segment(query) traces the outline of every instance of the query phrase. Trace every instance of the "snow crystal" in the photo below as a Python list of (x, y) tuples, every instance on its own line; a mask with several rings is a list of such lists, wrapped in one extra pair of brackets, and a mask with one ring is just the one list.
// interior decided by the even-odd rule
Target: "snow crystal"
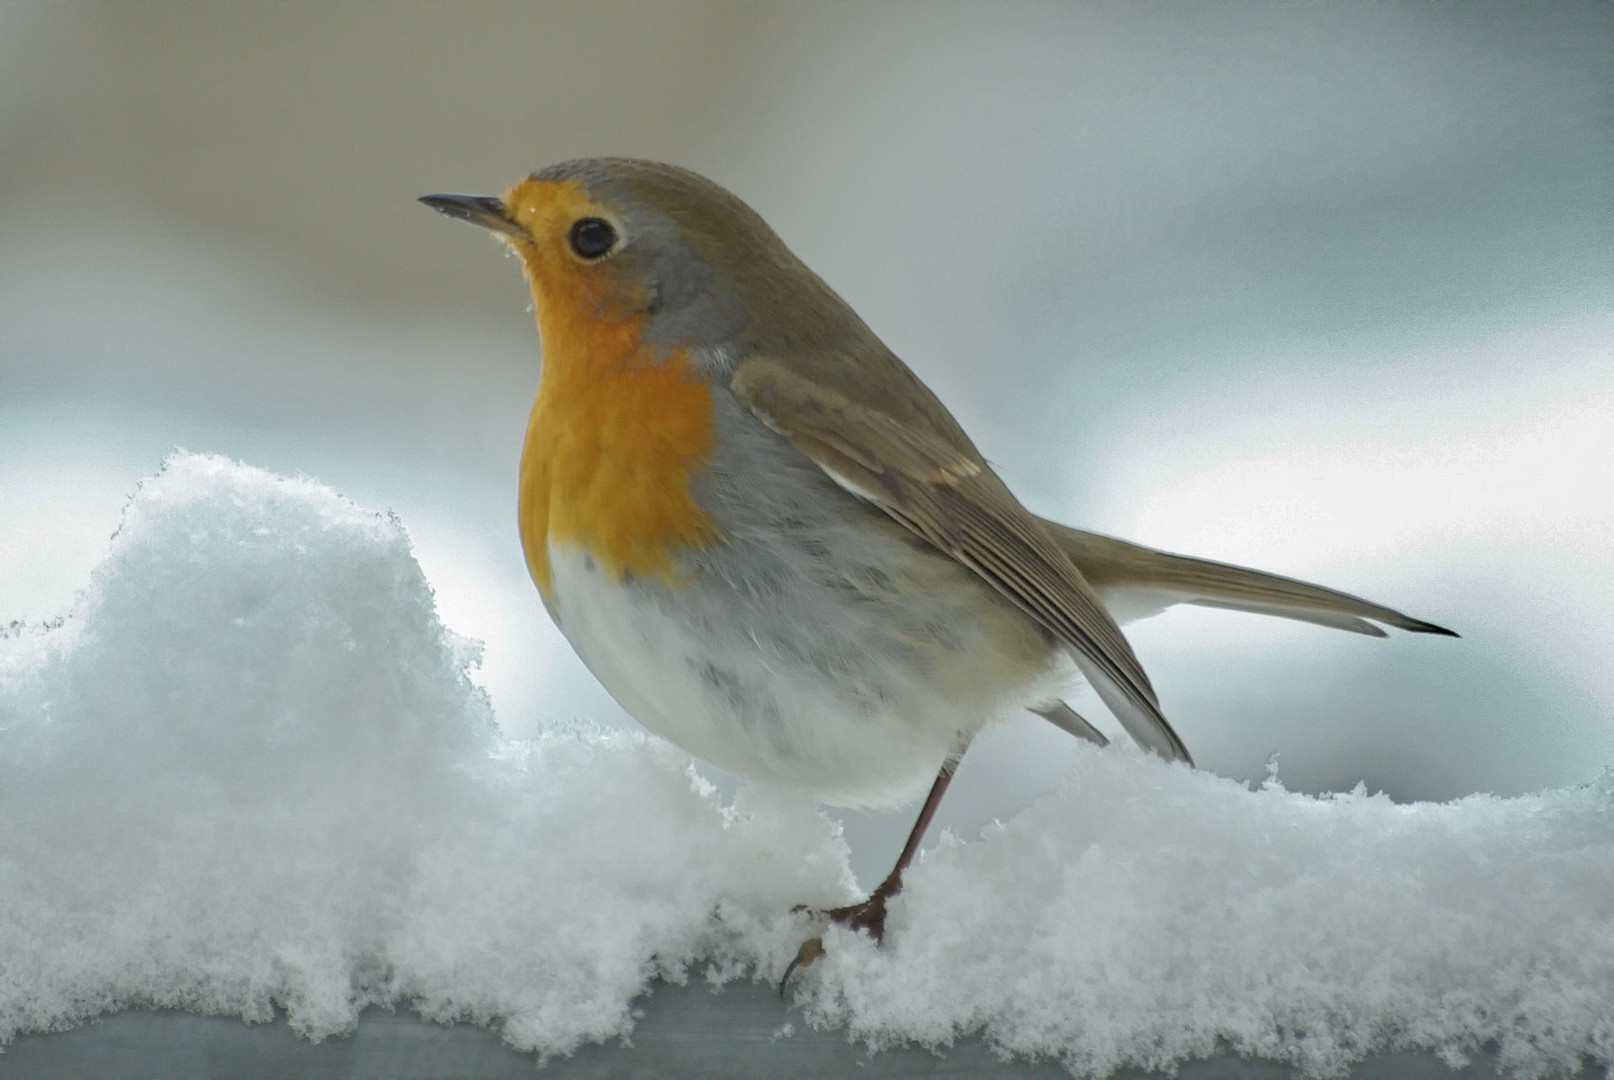
[[(310, 1038), (349, 1031), (368, 1004), (407, 1004), (427, 1017), (494, 1024), (513, 1045), (551, 1055), (632, 1031), (632, 1002), (654, 979), (776, 979), (808, 929), (792, 905), (840, 903), (852, 897), (845, 847), (834, 824), (800, 799), (753, 787), (726, 803), (692, 771), (687, 757), (656, 739), (572, 726), (521, 744), (501, 738), (485, 698), (468, 679), (478, 647), (442, 628), (402, 527), (309, 481), (284, 479), (208, 456), (178, 456), (132, 500), (108, 555), (68, 616), (50, 627), (12, 627), (0, 649), (0, 1039), (136, 1004), (267, 1019), (278, 1006)], [(1081, 752), (1060, 790), (969, 844), (950, 837), (918, 864), (892, 910), (886, 948), (832, 929), (826, 955), (792, 982), (807, 1019), (883, 1046), (909, 1040), (937, 1047), (976, 1031), (1004, 1051), (1057, 1058), (1081, 1076), (1232, 1050), (1331, 1074), (1373, 1049), (1433, 1049), (1453, 1062), (1489, 1043), (1518, 1076), (1614, 1056), (1614, 780), (1522, 798), (1401, 806), (1361, 792), (1324, 799), (1244, 786), (1119, 747)]]

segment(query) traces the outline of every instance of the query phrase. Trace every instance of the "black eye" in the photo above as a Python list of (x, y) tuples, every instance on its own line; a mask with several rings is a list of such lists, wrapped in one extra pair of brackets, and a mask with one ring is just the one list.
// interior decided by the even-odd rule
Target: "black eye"
[(608, 253), (617, 242), (617, 235), (615, 230), (606, 220), (590, 217), (581, 219), (574, 223), (569, 232), (569, 242), (572, 249), (580, 258), (591, 260), (597, 259)]

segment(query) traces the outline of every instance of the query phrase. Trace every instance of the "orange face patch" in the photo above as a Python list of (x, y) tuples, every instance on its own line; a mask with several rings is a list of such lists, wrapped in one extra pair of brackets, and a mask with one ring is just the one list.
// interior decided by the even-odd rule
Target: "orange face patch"
[(534, 296), (543, 354), (542, 374), (522, 453), (519, 514), (523, 545), (530, 572), (547, 597), (550, 588), (549, 543), (576, 543), (619, 580), (632, 576), (672, 579), (677, 552), (714, 543), (719, 534), (710, 516), (694, 500), (689, 481), (708, 459), (714, 440), (711, 395), (696, 366), (680, 350), (650, 350), (641, 341), (643, 316), (622, 302), (622, 280), (607, 277), (607, 267), (574, 259), (566, 248), (569, 227), (582, 216), (612, 217), (608, 209), (589, 200), (575, 183), (527, 179), (503, 198), (508, 213), (532, 238), (512, 243), (522, 258)]

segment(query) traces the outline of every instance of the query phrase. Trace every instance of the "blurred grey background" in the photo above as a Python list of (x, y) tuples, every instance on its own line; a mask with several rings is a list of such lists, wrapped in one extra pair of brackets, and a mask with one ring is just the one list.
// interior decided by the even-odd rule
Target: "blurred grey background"
[[(1161, 547), (1273, 569), (1360, 593), (1463, 632), (1460, 642), (1398, 635), (1385, 642), (1229, 613), (1180, 609), (1129, 631), (1174, 721), (1205, 769), (1260, 780), (1274, 754), (1283, 783), (1304, 790), (1382, 789), (1400, 800), (1517, 792), (1590, 780), (1614, 759), (1614, 4), (910, 4), (768, 6), (743, 2), (273, 5), (0, 4), (0, 622), (58, 614), (100, 556), (128, 493), (176, 445), (316, 478), (407, 523), (449, 626), (488, 643), (482, 678), (512, 735), (571, 715), (629, 724), (551, 629), (520, 561), (513, 520), (515, 465), (540, 359), (521, 275), (493, 244), (415, 204), (428, 191), (498, 192), (527, 171), (572, 156), (607, 153), (667, 159), (708, 174), (749, 200), (936, 390), (1034, 510)], [(971, 755), (940, 820), (967, 836), (1050, 788), (1076, 749), (1029, 716), (996, 729)], [(861, 876), (882, 873), (911, 814), (846, 816)]]

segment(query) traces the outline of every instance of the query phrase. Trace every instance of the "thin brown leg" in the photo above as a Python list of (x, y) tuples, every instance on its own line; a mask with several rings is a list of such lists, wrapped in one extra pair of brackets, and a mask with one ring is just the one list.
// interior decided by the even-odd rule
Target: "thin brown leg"
[(917, 854), (922, 840), (956, 771), (962, 755), (961, 751), (947, 759), (937, 776), (895, 865), (888, 875), (866, 900), (860, 903), (830, 910), (825, 913), (830, 920), (857, 929), (866, 930), (878, 943), (883, 937), (887, 900), (901, 891), (902, 876)]
[[(922, 807), (895, 866), (878, 887), (863, 902), (823, 912), (830, 920), (852, 928), (866, 931), (877, 942), (883, 941), (887, 900), (901, 891), (903, 874), (916, 856), (923, 838), (955, 773), (967, 746), (967, 741), (944, 762)], [(816, 937), (804, 942), (796, 957), (787, 968), (779, 987), (781, 996), (795, 968), (809, 966), (824, 950), (821, 938)]]

